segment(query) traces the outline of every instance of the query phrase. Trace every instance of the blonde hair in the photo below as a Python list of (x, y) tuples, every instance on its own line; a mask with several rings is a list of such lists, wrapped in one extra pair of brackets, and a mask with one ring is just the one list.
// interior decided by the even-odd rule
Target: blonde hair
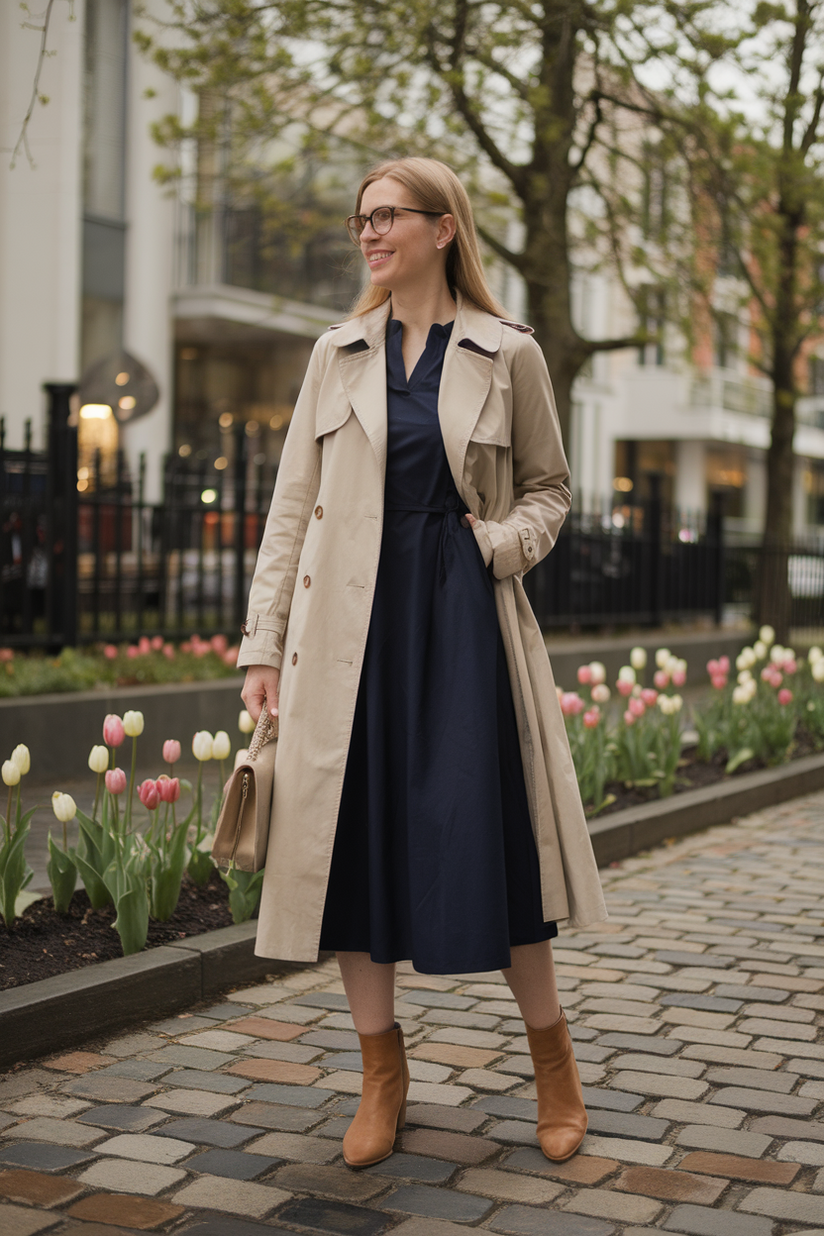
[[(369, 171), (360, 184), (356, 201), (356, 213), (360, 212), (363, 195), (367, 186), (387, 176), (407, 188), (422, 209), (440, 214), (452, 214), (457, 230), (448, 250), (445, 271), (450, 292), (459, 291), (474, 307), (498, 317), (510, 316), (491, 292), (484, 271), (471, 204), (467, 192), (452, 169), (438, 160), (420, 157), (406, 157), (383, 162)], [(383, 304), (391, 294), (389, 289), (368, 284), (361, 293), (350, 312), (349, 317), (361, 316)]]

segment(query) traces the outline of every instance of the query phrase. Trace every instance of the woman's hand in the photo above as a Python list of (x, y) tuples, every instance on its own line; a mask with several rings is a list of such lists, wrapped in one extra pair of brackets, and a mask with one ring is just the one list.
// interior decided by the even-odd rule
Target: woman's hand
[(468, 513), (463, 517), (462, 523), (463, 521), (466, 526), (473, 528), (477, 521), (475, 517)]
[(248, 667), (241, 696), (252, 718), (256, 723), (266, 700), (270, 714), (273, 718), (278, 715), (279, 670), (268, 666), (258, 665)]

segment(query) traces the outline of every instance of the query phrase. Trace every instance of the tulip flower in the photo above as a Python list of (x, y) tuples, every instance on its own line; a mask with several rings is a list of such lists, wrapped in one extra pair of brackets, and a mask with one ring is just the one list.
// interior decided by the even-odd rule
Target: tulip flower
[(783, 672), (788, 675), (792, 675), (796, 673), (798, 668), (798, 662), (793, 658), (787, 657), (783, 664)]
[(76, 804), (73, 798), (68, 794), (55, 791), (52, 795), (52, 807), (57, 820), (63, 823), (67, 823), (74, 819), (76, 812)]
[(745, 647), (739, 654), (736, 659), (736, 667), (738, 670), (749, 669), (755, 664), (758, 659), (753, 648), (749, 647)]
[(600, 713), (599, 708), (595, 707), (586, 711), (583, 716), (583, 723), (585, 728), (590, 729), (596, 728), (600, 720)]
[(163, 655), (169, 660), (173, 660), (175, 655), (174, 645), (167, 643), (163, 645)]
[(126, 651), (127, 658), (132, 659), (136, 659), (139, 655), (139, 648), (135, 645), (129, 645)]
[(562, 694), (560, 702), (561, 706), (561, 710), (564, 716), (574, 716), (579, 714), (584, 709), (585, 705), (583, 699), (575, 692), (566, 692)]
[(108, 644), (103, 649), (105, 659), (113, 660), (117, 658), (118, 654), (118, 649), (116, 645), (112, 644)]
[(142, 712), (133, 710), (129, 710), (124, 714), (123, 723), (125, 734), (133, 738), (135, 738), (143, 732), (144, 726), (144, 717)]
[(162, 757), (164, 761), (172, 766), (180, 760), (181, 756), (181, 745), (179, 741), (169, 739), (164, 742), (162, 750)]
[(787, 688), (782, 688), (778, 693), (778, 701), (780, 705), (785, 706), (790, 704), (793, 699), (793, 692)]
[(769, 651), (766, 644), (763, 641), (759, 640), (754, 643), (752, 650), (757, 660), (765, 659)]
[(29, 748), (24, 744), (18, 744), (13, 751), (10, 759), (17, 765), (22, 776), (26, 775), (30, 770), (31, 764), (31, 758)]
[(824, 656), (811, 663), (811, 673), (814, 680), (818, 683), (824, 682)]
[(228, 650), (228, 641), (225, 635), (221, 634), (214, 635), (210, 642), (211, 649), (217, 654), (222, 656)]
[(578, 667), (577, 674), (577, 680), (580, 685), (589, 685), (592, 681), (592, 673), (590, 665), (582, 665)]
[(824, 658), (824, 653), (820, 647), (815, 645), (809, 649), (808, 656), (809, 663), (812, 665)]
[(125, 791), (127, 783), (126, 773), (121, 768), (114, 768), (107, 771), (105, 775), (105, 784), (108, 791), (114, 795), (119, 795)]
[(630, 666), (636, 670), (643, 670), (647, 664), (647, 654), (645, 649), (639, 645), (630, 650)]
[(593, 701), (599, 704), (603, 704), (609, 701), (611, 694), (610, 688), (602, 681), (595, 684), (591, 690), (591, 696)]
[(255, 727), (255, 723), (248, 711), (244, 709), (240, 711), (238, 721), (238, 727), (241, 733), (250, 733), (254, 731)]
[(759, 631), (759, 639), (769, 647), (772, 645), (775, 639), (775, 631), (770, 625), (763, 625)]
[(658, 692), (652, 688), (643, 688), (641, 692), (640, 697), (646, 707), (651, 707), (655, 705), (658, 697)]
[(625, 665), (619, 669), (618, 678), (619, 681), (626, 681), (634, 685), (637, 677), (635, 670), (632, 666)]
[(219, 760), (225, 759), (229, 756), (231, 749), (231, 743), (227, 732), (223, 731), (219, 731), (214, 735), (212, 751), (212, 758)]
[(655, 655), (655, 663), (658, 668), (662, 669), (665, 667), (671, 656), (670, 650), (662, 647), (656, 650)]
[(711, 684), (713, 688), (719, 690), (725, 688), (728, 682), (726, 675), (720, 673), (712, 675), (711, 680)]
[(91, 770), (98, 774), (105, 773), (108, 767), (109, 757), (109, 753), (107, 747), (102, 745), (96, 745), (92, 747), (88, 760), (88, 765)]
[(213, 737), (208, 731), (199, 731), (193, 736), (192, 747), (193, 754), (198, 761), (202, 762), (210, 760), (213, 755)]
[(669, 684), (669, 676), (665, 669), (658, 669), (655, 673), (653, 679), (655, 687), (659, 690), (664, 690)]
[(645, 714), (646, 706), (642, 699), (633, 697), (628, 701), (628, 710), (634, 717), (639, 718)]
[(227, 649), (222, 655), (222, 659), (224, 663), (230, 666), (236, 666), (240, 651), (239, 646), (235, 645)]
[(18, 785), (21, 778), (20, 770), (17, 764), (11, 759), (3, 762), (0, 774), (5, 785), (11, 787)]
[(151, 642), (149, 638), (144, 636), (139, 639), (138, 648), (141, 655), (147, 655), (151, 650)]
[(138, 796), (142, 804), (151, 811), (155, 810), (158, 806), (161, 800), (155, 781), (151, 779), (146, 779), (138, 788)]
[(623, 679), (619, 678), (616, 683), (616, 687), (620, 695), (626, 697), (632, 694), (633, 687), (635, 684), (630, 680), (625, 678)]
[(158, 635), (151, 638), (151, 649), (157, 652), (163, 650), (164, 641), (162, 636)]
[(589, 668), (591, 673), (591, 683), (596, 684), (606, 683), (606, 668), (602, 662), (594, 661), (589, 664)]
[(636, 719), (634, 715), (628, 710), (626, 710), (623, 715), (624, 721), (627, 726), (631, 726), (635, 724)]
[(731, 667), (730, 662), (730, 658), (725, 655), (720, 658), (718, 662), (721, 672), (728, 675)]
[(103, 728), (103, 732), (104, 742), (110, 747), (119, 747), (125, 739), (125, 730), (123, 722), (120, 717), (115, 714), (110, 714), (105, 717)]
[(162, 773), (155, 783), (161, 801), (168, 803), (173, 803), (179, 800), (180, 794), (180, 782), (178, 778), (171, 778)]

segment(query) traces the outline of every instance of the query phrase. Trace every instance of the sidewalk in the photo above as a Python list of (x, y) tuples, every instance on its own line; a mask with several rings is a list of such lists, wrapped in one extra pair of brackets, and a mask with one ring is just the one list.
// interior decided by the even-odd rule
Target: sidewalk
[(550, 1164), (536, 1147), (534, 1089), (523, 1026), (500, 974), (428, 978), (399, 967), (397, 1012), (407, 1038), (412, 1076), (408, 1122), (392, 1158), (363, 1172), (352, 1172), (341, 1163), (340, 1144), (360, 1088), (360, 1057), (334, 961), (270, 983), (230, 993), (223, 1002), (162, 1023), (150, 1021), (128, 1034), (0, 1077), (0, 1231), (2, 1235), (109, 1236), (148, 1230), (215, 1236), (266, 1236), (273, 1231), (368, 1236), (454, 1236), (467, 1226), (525, 1236), (634, 1236), (655, 1230), (698, 1236), (824, 1236), (824, 794), (820, 793), (627, 861), (603, 873), (611, 919), (595, 932), (562, 931), (555, 954), (590, 1113), (590, 1131), (579, 1154), (565, 1165)]

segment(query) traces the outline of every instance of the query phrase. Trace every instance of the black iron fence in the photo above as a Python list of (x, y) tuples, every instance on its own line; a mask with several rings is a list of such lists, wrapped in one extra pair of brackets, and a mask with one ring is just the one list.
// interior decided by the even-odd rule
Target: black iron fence
[[(143, 460), (132, 477), (121, 454), (111, 475), (95, 459), (78, 490), (77, 435), (68, 410), (73, 387), (51, 385), (48, 449), (34, 452), (28, 425), (22, 449), (8, 449), (0, 421), (0, 646), (51, 648), (159, 634), (168, 639), (223, 632), (235, 637), (245, 614), (246, 599), (274, 482), (274, 469), (250, 456), (242, 426), (238, 428), (232, 465), (224, 470), (174, 457), (165, 461), (160, 502), (147, 502)], [(543, 629), (659, 624), (705, 616), (719, 623), (730, 608), (750, 617), (763, 556), (758, 544), (739, 541), (725, 531), (721, 495), (715, 497), (707, 514), (689, 514), (662, 503), (660, 477), (649, 477), (648, 498), (635, 504), (621, 496), (573, 507), (552, 553), (525, 577), (526, 590)], [(790, 581), (792, 627), (824, 627), (824, 544), (806, 540), (781, 551), (779, 568)]]

